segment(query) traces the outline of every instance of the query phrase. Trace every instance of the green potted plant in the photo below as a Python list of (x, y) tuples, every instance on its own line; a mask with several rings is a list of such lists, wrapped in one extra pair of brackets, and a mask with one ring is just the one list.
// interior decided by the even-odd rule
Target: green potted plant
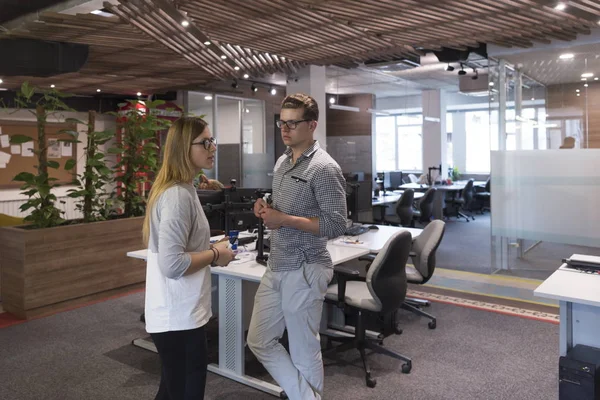
[[(112, 178), (103, 149), (113, 137), (112, 133), (95, 131), (95, 114), (91, 113), (87, 123), (74, 119), (63, 119), (77, 126), (87, 126), (85, 154), (78, 162), (85, 162), (83, 172), (72, 182), (76, 186), (69, 191), (69, 196), (78, 201), (77, 208), (84, 214), (81, 220), (64, 221), (55, 203), (57, 197), (51, 192), (57, 183), (47, 174), (47, 168), (59, 168), (54, 162), (45, 158), (46, 139), (45, 134), (49, 112), (72, 111), (62, 100), (67, 96), (54, 90), (43, 91), (24, 84), (18, 95), (20, 108), (35, 107), (37, 137), (38, 174), (18, 174), (16, 178), (23, 182), (22, 189), (29, 199), (21, 209), (30, 212), (28, 226), (0, 228), (0, 281), (4, 310), (22, 318), (29, 318), (83, 302), (144, 286), (146, 263), (126, 256), (127, 252), (140, 247), (143, 217), (126, 217), (144, 214), (144, 193), (134, 193), (138, 182), (145, 182), (156, 167), (156, 131), (159, 126), (164, 129), (165, 123), (157, 122), (151, 112), (136, 114), (131, 121), (126, 122), (124, 140), (111, 148), (110, 152), (122, 156), (114, 166), (119, 171), (118, 182), (124, 190), (108, 200), (105, 188)], [(124, 213), (116, 216), (109, 213), (112, 203), (121, 201)], [(79, 143), (78, 134), (74, 128), (65, 130), (69, 138), (64, 140)], [(62, 167), (72, 171), (77, 167), (73, 161)], [(26, 140), (13, 135), (13, 143)]]
[(452, 170), (452, 177), (451, 175), (452, 181), (457, 181), (459, 180), (461, 175), (459, 171), (458, 167), (454, 166)]

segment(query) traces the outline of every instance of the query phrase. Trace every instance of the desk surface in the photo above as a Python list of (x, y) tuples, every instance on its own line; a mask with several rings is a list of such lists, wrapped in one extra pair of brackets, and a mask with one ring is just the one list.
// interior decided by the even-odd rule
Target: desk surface
[(420, 235), (423, 229), (415, 228), (410, 228), (381, 225), (376, 225), (380, 228), (377, 230), (371, 230), (359, 236), (345, 236), (329, 241), (337, 246), (367, 248), (370, 252), (377, 253), (383, 248), (391, 236), (396, 233), (402, 231), (410, 231), (413, 240)]
[[(240, 260), (232, 262), (226, 267), (211, 267), (211, 273), (218, 275), (223, 275), (239, 277), (246, 280), (259, 282), (265, 273), (266, 267), (260, 264), (255, 261), (256, 254), (255, 250), (239, 254)], [(332, 258), (333, 264), (336, 265), (352, 260), (364, 255), (369, 254), (369, 249), (362, 247), (354, 247), (338, 246), (329, 241), (327, 248)], [(146, 260), (147, 258), (147, 249), (127, 252), (126, 256)]]
[[(457, 181), (450, 185), (435, 185), (434, 187), (440, 191), (458, 191), (464, 189), (465, 185), (466, 185), (467, 181)], [(410, 183), (406, 183), (408, 184), (401, 185), (399, 189), (406, 189), (421, 190), (426, 191), (430, 186), (426, 184)], [(474, 186), (485, 186), (486, 181), (474, 181)]]
[[(392, 192), (388, 191), (386, 196), (381, 195), (372, 198), (372, 205), (374, 206), (378, 205), (391, 204), (396, 203), (400, 198), (404, 191), (402, 190), (395, 190)], [(414, 199), (416, 200), (422, 198), (425, 194), (421, 192), (414, 192)]]
[[(536, 289), (534, 291), (535, 296), (576, 303), (591, 305), (600, 307), (600, 275), (594, 275), (570, 270), (558, 269)], [(564, 263), (561, 268), (567, 266)]]

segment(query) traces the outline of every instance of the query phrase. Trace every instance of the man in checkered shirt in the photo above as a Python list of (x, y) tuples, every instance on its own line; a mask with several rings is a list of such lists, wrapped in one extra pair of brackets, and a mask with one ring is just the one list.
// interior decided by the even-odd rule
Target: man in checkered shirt
[[(281, 128), (282, 139), (288, 148), (275, 164), (271, 206), (261, 199), (255, 203), (254, 212), (271, 229), (270, 252), (267, 269), (256, 295), (253, 313), (247, 340), (250, 348), (291, 400), (322, 399), (324, 375), (321, 353), (319, 330), (324, 298), (328, 285), (333, 275), (332, 261), (326, 247), (328, 239), (344, 235), (347, 217), (345, 181), (339, 166), (313, 138), (319, 114), (317, 102), (303, 93), (285, 97), (277, 126)], [(278, 342), (287, 326), (290, 353)]]

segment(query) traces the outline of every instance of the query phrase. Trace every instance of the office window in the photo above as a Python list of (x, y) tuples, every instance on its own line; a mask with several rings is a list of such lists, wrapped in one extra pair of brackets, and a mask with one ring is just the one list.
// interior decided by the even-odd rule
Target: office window
[(376, 121), (376, 171), (390, 171), (396, 169), (396, 137), (396, 131), (395, 116), (377, 116)]
[(490, 112), (486, 110), (484, 111), (471, 111), (465, 113), (466, 121), (466, 173), (490, 173)]
[(376, 171), (391, 171), (395, 170), (410, 171), (420, 171), (422, 168), (422, 114), (411, 114), (410, 115), (390, 116), (380, 116), (376, 117), (376, 147)]

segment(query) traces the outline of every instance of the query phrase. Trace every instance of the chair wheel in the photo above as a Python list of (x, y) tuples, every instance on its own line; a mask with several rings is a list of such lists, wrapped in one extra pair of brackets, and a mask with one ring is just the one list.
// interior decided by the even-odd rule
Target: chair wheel
[(366, 384), (369, 388), (373, 388), (375, 387), (377, 382), (376, 379), (369, 376), (367, 376), (366, 379)]
[(410, 373), (412, 368), (412, 363), (410, 362), (406, 362), (408, 363), (403, 364), (402, 368), (402, 372), (406, 374)]
[(433, 320), (428, 323), (429, 330), (430, 329), (436, 329), (436, 320)]
[(403, 332), (404, 331), (397, 326), (395, 326), (394, 329), (394, 333), (398, 335), (402, 334)]

